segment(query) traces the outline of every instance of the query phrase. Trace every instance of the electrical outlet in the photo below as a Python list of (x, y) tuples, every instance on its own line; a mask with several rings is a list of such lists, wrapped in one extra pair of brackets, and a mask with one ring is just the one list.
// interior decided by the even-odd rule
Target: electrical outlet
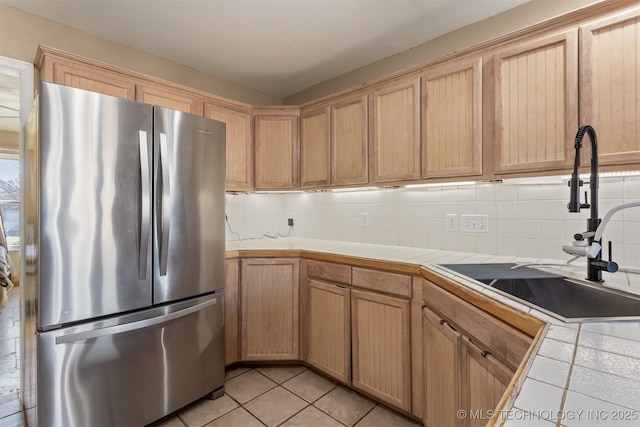
[(461, 215), (461, 231), (465, 232), (484, 233), (488, 233), (488, 215)]
[(459, 231), (458, 230), (458, 215), (456, 214), (447, 214), (446, 217), (446, 231), (451, 232)]
[(361, 213), (361, 226), (364, 227), (369, 227), (370, 224), (369, 219), (369, 214), (367, 213)]

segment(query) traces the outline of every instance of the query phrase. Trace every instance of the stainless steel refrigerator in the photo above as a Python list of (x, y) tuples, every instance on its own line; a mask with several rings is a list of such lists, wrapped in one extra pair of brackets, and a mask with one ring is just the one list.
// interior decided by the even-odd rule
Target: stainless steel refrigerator
[(215, 397), (222, 393), (224, 381), (224, 336), (223, 309), (225, 249), (224, 220), (225, 152), (225, 124), (198, 116), (64, 86), (42, 83), (26, 128), (24, 149), (22, 254), (24, 263), (21, 397), (31, 426), (132, 426), (148, 424), (204, 396)]

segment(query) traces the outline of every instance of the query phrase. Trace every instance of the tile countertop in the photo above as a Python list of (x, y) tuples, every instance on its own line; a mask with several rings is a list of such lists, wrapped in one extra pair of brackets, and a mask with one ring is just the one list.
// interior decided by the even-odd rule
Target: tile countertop
[[(437, 264), (458, 263), (504, 263), (508, 262), (542, 264), (544, 269), (583, 280), (586, 269), (585, 264), (567, 265), (561, 260), (536, 259), (369, 244), (296, 238), (226, 241), (227, 250), (302, 250), (421, 265), (464, 285), (547, 322), (551, 325), (528, 371), (519, 393), (511, 409), (502, 413), (500, 423), (508, 427), (526, 425), (555, 426), (636, 426), (640, 425), (640, 321), (623, 321), (566, 323), (505, 296), (501, 295), (475, 281), (442, 268)], [(640, 295), (640, 274), (604, 273), (605, 286)]]

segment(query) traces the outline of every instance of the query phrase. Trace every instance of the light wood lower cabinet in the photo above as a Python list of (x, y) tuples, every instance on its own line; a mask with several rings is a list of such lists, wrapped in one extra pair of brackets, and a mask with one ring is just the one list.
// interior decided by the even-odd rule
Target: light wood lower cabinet
[[(489, 314), (482, 311), (432, 283), (424, 280), (423, 293), (424, 305), (423, 310), (423, 372), (425, 385), (424, 422), (427, 427), (453, 426), (460, 427), (485, 425), (496, 408), (533, 339)], [(457, 415), (459, 410), (464, 410), (465, 418)]]
[(241, 361), (254, 361), (299, 360), (299, 259), (287, 258), (261, 259), (242, 259), (241, 276)]
[(231, 365), (239, 360), (239, 308), (239, 259), (228, 259), (225, 264), (225, 282), (224, 305), (225, 339), (225, 366)]
[(308, 279), (307, 284), (308, 312), (308, 327), (307, 331), (308, 341), (306, 361), (312, 366), (345, 383), (349, 384), (351, 373), (351, 338), (350, 297), (351, 291), (347, 288), (314, 279)]
[(459, 396), (460, 348), (461, 335), (449, 323), (427, 308), (423, 308), (423, 372), (425, 389), (424, 420), (425, 425), (429, 427), (453, 427), (459, 424), (456, 415), (458, 408)]
[(352, 327), (352, 386), (394, 406), (409, 412), (411, 407), (410, 330), (410, 301), (375, 293), (356, 290), (351, 290)]
[(460, 423), (464, 426), (480, 427), (486, 425), (490, 415), (489, 411), (494, 409), (498, 404), (514, 374), (514, 372), (490, 353), (480, 348), (467, 337), (460, 341), (461, 354), (460, 379), (461, 394), (460, 399), (462, 407), (468, 416)]

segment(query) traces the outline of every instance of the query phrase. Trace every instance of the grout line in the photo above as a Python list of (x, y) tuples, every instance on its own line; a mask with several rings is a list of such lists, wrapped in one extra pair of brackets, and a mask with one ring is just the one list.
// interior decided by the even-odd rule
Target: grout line
[[(564, 388), (559, 411), (562, 414), (564, 411), (567, 396), (569, 388), (577, 354), (581, 332), (582, 324), (580, 324), (578, 328), (574, 345), (574, 349), (572, 359)], [(556, 427), (560, 427), (561, 423), (562, 417), (558, 417)]]

